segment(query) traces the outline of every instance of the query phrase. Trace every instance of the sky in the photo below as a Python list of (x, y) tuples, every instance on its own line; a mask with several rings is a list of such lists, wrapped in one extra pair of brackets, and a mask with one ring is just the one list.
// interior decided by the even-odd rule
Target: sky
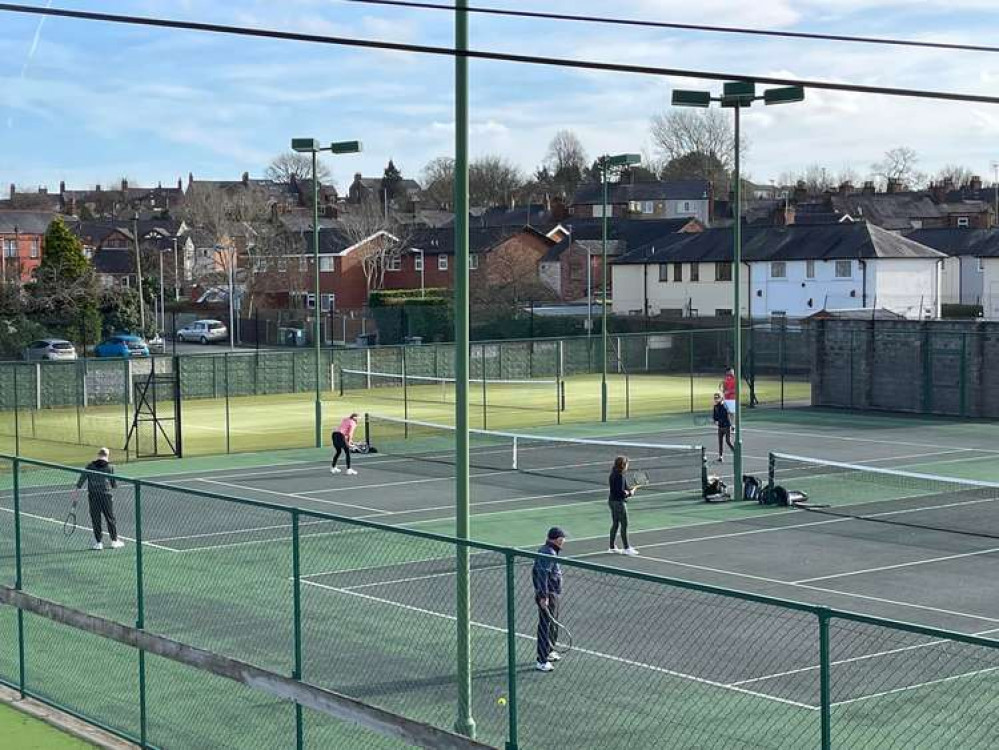
[[(0, 12), (0, 186), (81, 188), (128, 178), (133, 185), (175, 184), (178, 178), (237, 179), (244, 171), (258, 177), (294, 137), (363, 141), (364, 153), (329, 160), (337, 186), (345, 189), (355, 172), (378, 177), (391, 157), (406, 177), (418, 178), (429, 159), (454, 154), (453, 63), (449, 58), (243, 38), (24, 15)], [(999, 54), (922, 50), (471, 15), (470, 46), (477, 49), (679, 68), (991, 94), (997, 94)], [(744, 119), (747, 173), (761, 184), (816, 163), (834, 174), (850, 167), (862, 180), (885, 151), (901, 145), (917, 150), (920, 170), (931, 174), (946, 164), (964, 164), (990, 182), (999, 156), (999, 105), (934, 102), (809, 90), (804, 103), (751, 110)], [(561, 128), (576, 131), (591, 158), (603, 153), (656, 153), (649, 132), (650, 118), (666, 109), (672, 88), (719, 88), (714, 82), (479, 61), (470, 62), (471, 147), (473, 155), (502, 154), (529, 175), (544, 159), (550, 138)], [(999, 18), (999, 4), (991, 0), (773, 0), (751, 3), (740, 0), (549, 0), (541, 6), (548, 11), (689, 23), (990, 44)], [(302, 32), (445, 46), (454, 43), (451, 13), (372, 6), (336, 0), (37, 0), (33, 4)], [(470, 0), (470, 5), (524, 9), (525, 0)]]

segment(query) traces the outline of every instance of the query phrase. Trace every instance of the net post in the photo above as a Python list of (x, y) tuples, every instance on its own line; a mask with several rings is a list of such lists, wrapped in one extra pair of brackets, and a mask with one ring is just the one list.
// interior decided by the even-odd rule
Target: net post
[(518, 439), (515, 435), (512, 440), (512, 469), (516, 470), (518, 467)]
[(776, 455), (773, 451), (768, 454), (768, 483), (771, 488), (776, 486), (775, 480), (776, 470)]
[[(23, 572), (20, 499), (20, 459), (16, 456), (13, 460), (12, 490), (13, 494), (15, 559), (15, 589), (19, 591), (23, 590)], [(24, 627), (24, 614), (22, 609), (17, 608), (18, 667), (18, 688), (21, 699), (26, 698), (26, 649)], [(17, 369), (15, 366), (15, 378)], [(15, 399), (17, 395), (15, 391)]]
[(705, 446), (700, 446), (700, 458), (701, 464), (700, 468), (701, 478), (701, 490), (702, 498), (706, 498), (708, 493), (708, 488), (709, 482), (708, 478), (707, 457), (707, 452)]
[(370, 415), (367, 411), (364, 414), (365, 439), (365, 443), (369, 451), (372, 445), (371, 440)]
[[(294, 507), (291, 511), (292, 521), (292, 551), (293, 585), (293, 634), (294, 654), (293, 679), (301, 681), (303, 676), (301, 597), (300, 525), (300, 511)], [(295, 702), (296, 750), (304, 750), (304, 718), (301, 703)]]
[(824, 608), (819, 608), (817, 612), (819, 631), (820, 672), (820, 702), (821, 724), (821, 750), (831, 750), (831, 675), (829, 631), (830, 613)]
[(557, 424), (561, 424), (561, 416), (562, 409), (561, 392), (562, 380), (557, 374), (555, 381), (556, 416), (557, 420)]
[(507, 663), (508, 737), (505, 750), (518, 750), (519, 745), (518, 726), (517, 662), (516, 651), (517, 640), (516, 617), (515, 564), (512, 552), (504, 551), (506, 572), (506, 613)]
[(404, 419), (409, 420), (408, 376), (407, 361), (406, 346), (400, 347), (400, 365), (402, 381), (404, 413)]
[[(136, 593), (136, 627), (139, 631), (144, 629), (144, 583), (143, 550), (142, 497), (142, 483), (136, 481), (133, 485), (134, 501), (135, 537), (136, 554), (135, 559)], [(139, 720), (140, 728), (140, 747), (144, 748), (148, 747), (147, 736), (147, 693), (145, 652), (141, 647), (138, 651)]]

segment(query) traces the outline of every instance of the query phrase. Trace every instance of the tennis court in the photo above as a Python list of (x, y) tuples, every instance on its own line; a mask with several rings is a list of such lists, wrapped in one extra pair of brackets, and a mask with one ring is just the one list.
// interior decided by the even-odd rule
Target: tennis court
[[(745, 428), (746, 471), (766, 479), (773, 453), (777, 480), (820, 501), (902, 525), (751, 503), (702, 503), (699, 446), (714, 435), (688, 418), (571, 427), (558, 432), (559, 441), (472, 434), (472, 536), (480, 541), (534, 550), (551, 524), (568, 530), (567, 555), (577, 560), (986, 637), (999, 630), (999, 584), (994, 573), (999, 547), (999, 490), (984, 483), (997, 477), (994, 425), (804, 410), (751, 413)], [(415, 718), (448, 727), (453, 720), (454, 548), (450, 544), (309, 516), (321, 512), (446, 535), (454, 529), (452, 437), (444, 430), (372, 417), (370, 440), (380, 453), (353, 457), (358, 476), (330, 476), (326, 453), (303, 451), (132, 466), (158, 482), (142, 488), (147, 627), (280, 671), (290, 671), (293, 650), (289, 610), (292, 528), (283, 507), (300, 508), (299, 537), (306, 678)], [(802, 747), (816, 744), (822, 686), (816, 617), (808, 611), (606, 574), (591, 566), (567, 566), (563, 621), (573, 632), (573, 650), (551, 676), (533, 672), (534, 611), (527, 558), (513, 569), (522, 747), (629, 747), (668, 737), (676, 747)], [(829, 626), (834, 747), (991, 747), (997, 733), (999, 651), (864, 621), (834, 619)], [(98, 555), (87, 552), (87, 522), (68, 540), (60, 535), (72, 474), (39, 467), (22, 478), (26, 585), (43, 596), (124, 621), (135, 619), (133, 549)], [(488, 550), (472, 550), (473, 709), (484, 741), (501, 744), (505, 729), (507, 578), (505, 556)], [(631, 503), (632, 541), (642, 554), (631, 559), (607, 554), (606, 472), (619, 452), (648, 467), (651, 484)], [(116, 501), (123, 537), (135, 526), (127, 486)], [(217, 493), (270, 503), (274, 508), (224, 504), (192, 493)], [(906, 470), (905, 476), (848, 471), (841, 464)], [(920, 480), (921, 473), (977, 480), (977, 486)], [(802, 453), (837, 464), (793, 462)], [(708, 471), (726, 476), (731, 464), (713, 464)], [(597, 444), (564, 440), (582, 434)], [(185, 711), (184, 700), (167, 710)]]

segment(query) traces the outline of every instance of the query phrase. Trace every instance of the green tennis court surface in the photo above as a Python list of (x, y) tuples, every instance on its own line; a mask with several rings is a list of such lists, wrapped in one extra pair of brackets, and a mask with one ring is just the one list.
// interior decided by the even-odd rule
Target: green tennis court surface
[[(146, 626), (155, 632), (285, 673), (293, 667), (291, 523), (286, 508), (300, 508), (304, 679), (444, 728), (454, 722), (454, 549), (451, 544), (360, 527), (308, 514), (319, 511), (444, 534), (453, 530), (453, 478), (443, 437), (411, 453), (387, 440), (380, 454), (355, 457), (358, 476), (330, 476), (324, 452), (310, 451), (135, 465), (161, 483), (142, 487)], [(795, 509), (699, 502), (700, 477), (682, 460), (632, 503), (632, 541), (643, 553), (634, 559), (608, 555), (605, 474), (620, 448), (613, 442), (682, 445), (710, 440), (712, 430), (693, 426), (689, 418), (566, 428), (557, 435), (603, 439), (604, 446), (564, 443), (552, 459), (505, 469), (505, 444), (473, 445), (473, 537), (533, 550), (554, 523), (568, 530), (567, 555), (593, 562), (986, 636), (999, 628), (995, 540), (853, 519), (818, 518)], [(521, 746), (630, 747), (669, 742), (674, 747), (805, 747), (817, 744), (821, 687), (816, 619), (809, 613), (567, 567), (563, 620), (573, 632), (575, 649), (551, 676), (533, 672), (535, 618), (529, 564), (521, 560), (513, 571)], [(990, 747), (997, 731), (999, 651), (865, 623), (834, 621), (830, 628), (834, 741), (845, 747)], [(983, 480), (994, 473), (993, 426), (801, 412), (751, 414), (746, 429), (747, 471), (765, 477), (771, 450), (916, 472), (956, 470)], [(61, 530), (72, 474), (53, 469), (24, 470), (22, 480), (24, 583), (30, 592), (127, 623), (136, 619), (134, 490), (124, 485), (115, 499), (125, 550), (90, 553), (85, 519), (68, 539)], [(153, 659), (149, 677), (156, 732), (189, 741), (201, 733), (219, 747), (278, 744), (293, 717), (289, 706), (267, 704), (241, 689)], [(134, 657), (29, 616), (28, 674), (87, 714), (136, 733)], [(506, 735), (506, 569), (502, 554), (472, 553), (473, 707), (481, 739), (501, 746)], [(947, 508), (938, 488), (909, 492), (939, 523), (999, 518), (994, 495), (972, 505)], [(272, 503), (274, 508), (236, 505), (190, 492), (218, 493)], [(0, 652), (0, 674), (16, 675), (16, 654)], [(859, 504), (888, 501), (875, 489), (845, 499)], [(197, 698), (207, 689), (219, 695), (220, 708), (209, 710)], [(832, 497), (842, 484), (833, 481), (812, 492)], [(344, 747), (379, 747), (339, 734)], [(333, 737), (345, 730), (323, 723), (318, 729)], [(533, 455), (530, 441), (521, 441), (521, 457)], [(4, 577), (11, 571), (11, 556), (3, 552)], [(708, 466), (725, 477), (729, 464)]]

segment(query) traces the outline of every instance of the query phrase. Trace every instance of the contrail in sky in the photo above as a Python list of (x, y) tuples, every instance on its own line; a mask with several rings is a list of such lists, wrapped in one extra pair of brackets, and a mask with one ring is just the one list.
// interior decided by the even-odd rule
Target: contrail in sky
[[(25, 79), (27, 72), (36, 52), (40, 42), (42, 30), (47, 17), (42, 15), (37, 26), (26, 58), (22, 67), (20, 78), (22, 81)], [(13, 128), (13, 115), (8, 117), (7, 123), (8, 129)], [(50, 8), (52, 4), (53, 0), (49, 0), (46, 4), (46, 8)]]

